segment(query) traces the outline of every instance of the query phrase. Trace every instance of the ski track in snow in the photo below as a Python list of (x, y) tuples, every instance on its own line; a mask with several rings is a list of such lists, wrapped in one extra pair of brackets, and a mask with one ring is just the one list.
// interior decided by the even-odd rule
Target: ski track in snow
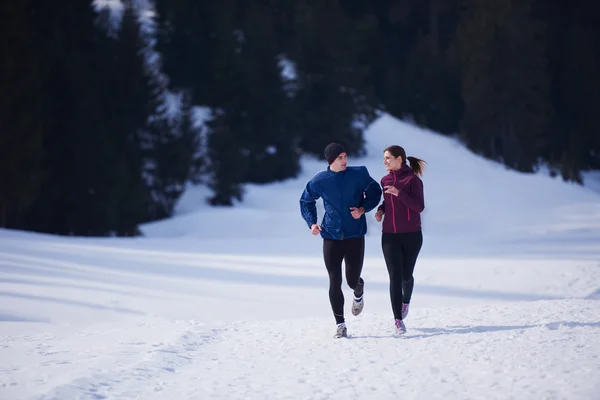
[(184, 333), (173, 343), (159, 343), (151, 344), (149, 349), (147, 343), (135, 343), (141, 350), (135, 360), (128, 365), (121, 366), (115, 371), (99, 371), (88, 377), (80, 378), (64, 386), (58, 388), (46, 395), (39, 397), (39, 399), (82, 398), (97, 399), (116, 398), (146, 398), (153, 393), (159, 393), (161, 398), (174, 389), (173, 381), (169, 379), (170, 375), (177, 374), (201, 355), (202, 347), (220, 339), (220, 329), (206, 331), (188, 331)]
[[(22, 371), (17, 368), (2, 370), (0, 375), (5, 381), (0, 383), (0, 387), (16, 387), (16, 383), (11, 383), (10, 376), (18, 373), (22, 376), (29, 374), (41, 377), (35, 383), (39, 383), (46, 380), (53, 381), (60, 377), (60, 371), (56, 367), (65, 366), (65, 372), (72, 377), (72, 371), (77, 370), (81, 376), (71, 379), (45, 393), (32, 398), (39, 399), (63, 399), (67, 398), (88, 399), (104, 399), (145, 398), (153, 393), (159, 393), (161, 398), (165, 396), (164, 391), (173, 390), (171, 376), (178, 373), (201, 356), (203, 347), (221, 339), (222, 328), (200, 328), (196, 322), (179, 322), (153, 326), (143, 323), (129, 331), (128, 340), (120, 340), (124, 332), (123, 328), (102, 333), (80, 332), (76, 335), (84, 339), (77, 351), (61, 350), (61, 339), (48, 335), (28, 337), (0, 339), (0, 347), (8, 347), (18, 345), (32, 349), (35, 356), (42, 359), (50, 359), (31, 366), (30, 370)], [(164, 336), (165, 332), (170, 332), (174, 340), (144, 342), (148, 330), (155, 330), (158, 335)], [(116, 342), (113, 346), (106, 346), (106, 336), (113, 336)], [(95, 351), (89, 349), (88, 342), (99, 342)], [(66, 347), (73, 347), (73, 338), (65, 338)], [(142, 338), (136, 341), (135, 336)], [(183, 331), (179, 325), (183, 325)]]
[[(501, 305), (480, 305), (463, 308), (413, 309), (407, 319), (408, 333), (402, 337), (395, 337), (389, 317), (368, 313), (348, 319), (349, 339), (332, 339), (335, 325), (329, 319), (315, 318), (254, 323), (240, 322), (210, 326), (191, 321), (141, 323), (119, 332), (114, 347), (107, 351), (93, 343), (102, 343), (117, 331), (77, 332), (82, 341), (75, 347), (72, 337), (66, 342), (71, 348), (61, 346), (61, 339), (48, 335), (2, 338), (0, 347), (27, 347), (41, 362), (31, 365), (31, 372), (2, 368), (0, 387), (6, 389), (10, 399), (11, 375), (18, 373), (56, 382), (62, 364), (80, 375), (33, 398), (41, 400), (54, 399), (154, 399), (165, 398), (198, 399), (353, 399), (357, 398), (403, 399), (481, 398), (492, 399), (593, 399), (600, 391), (600, 355), (598, 351), (600, 312), (598, 300), (573, 300), (549, 300)], [(164, 340), (150, 341), (134, 341), (135, 336), (149, 338), (148, 331), (152, 331)], [(172, 335), (172, 339), (164, 339), (165, 331)], [(555, 315), (565, 315), (561, 321)]]

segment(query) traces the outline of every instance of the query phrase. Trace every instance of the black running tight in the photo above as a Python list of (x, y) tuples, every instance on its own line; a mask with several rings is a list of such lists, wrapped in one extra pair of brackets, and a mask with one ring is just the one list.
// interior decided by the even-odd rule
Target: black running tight
[(353, 289), (355, 297), (360, 297), (363, 295), (364, 281), (360, 277), (363, 265), (364, 257), (365, 241), (364, 237), (339, 240), (324, 239), (323, 244), (323, 254), (325, 263), (329, 276), (329, 296), (332, 309), (337, 324), (344, 322), (344, 298), (342, 290), (342, 261), (345, 261), (345, 273), (348, 286)]
[(416, 262), (423, 243), (423, 238), (421, 230), (416, 232), (402, 233), (382, 233), (382, 250), (389, 274), (390, 282), (390, 294), (393, 313), (395, 319), (402, 319), (402, 303), (410, 303), (414, 285), (414, 279), (413, 274)]

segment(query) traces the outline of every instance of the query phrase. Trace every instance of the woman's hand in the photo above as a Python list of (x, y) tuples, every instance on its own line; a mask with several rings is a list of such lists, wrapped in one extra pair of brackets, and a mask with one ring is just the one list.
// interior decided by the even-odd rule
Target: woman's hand
[(382, 220), (383, 212), (380, 210), (375, 213), (375, 218), (377, 222), (381, 222)]
[(384, 189), (386, 189), (384, 193), (391, 194), (395, 196), (398, 196), (399, 192), (399, 189), (393, 186), (385, 186)]

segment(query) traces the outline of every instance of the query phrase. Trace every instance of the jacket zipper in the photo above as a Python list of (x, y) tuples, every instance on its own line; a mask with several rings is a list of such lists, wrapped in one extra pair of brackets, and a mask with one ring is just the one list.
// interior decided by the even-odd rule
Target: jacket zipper
[[(343, 217), (340, 218), (341, 232), (341, 240), (344, 240), (344, 230), (343, 221)], [(343, 210), (343, 203), (342, 194), (341, 196), (342, 191), (340, 191), (340, 210)], [(343, 177), (344, 179), (345, 175), (340, 175), (340, 181), (344, 182), (343, 181)]]
[[(390, 194), (390, 198), (392, 206), (392, 216), (393, 228), (395, 234), (397, 230), (396, 227), (395, 211), (394, 200), (394, 195), (392, 194)], [(393, 173), (394, 177), (393, 184), (394, 186), (396, 182), (396, 175), (397, 174)]]
[(410, 209), (407, 208), (408, 217), (408, 221), (410, 221)]

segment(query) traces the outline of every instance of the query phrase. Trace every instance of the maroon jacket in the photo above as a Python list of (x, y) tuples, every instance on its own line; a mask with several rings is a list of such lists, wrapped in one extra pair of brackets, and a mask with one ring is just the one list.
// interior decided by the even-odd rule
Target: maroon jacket
[(384, 199), (383, 203), (377, 208), (384, 212), (384, 217), (382, 227), (382, 231), (386, 233), (400, 233), (413, 232), (421, 230), (421, 221), (420, 214), (424, 209), (423, 183), (419, 177), (411, 170), (409, 166), (405, 165), (399, 170), (390, 172), (381, 179), (381, 185), (383, 189), (386, 186), (394, 186), (399, 189), (398, 196), (383, 192)]

